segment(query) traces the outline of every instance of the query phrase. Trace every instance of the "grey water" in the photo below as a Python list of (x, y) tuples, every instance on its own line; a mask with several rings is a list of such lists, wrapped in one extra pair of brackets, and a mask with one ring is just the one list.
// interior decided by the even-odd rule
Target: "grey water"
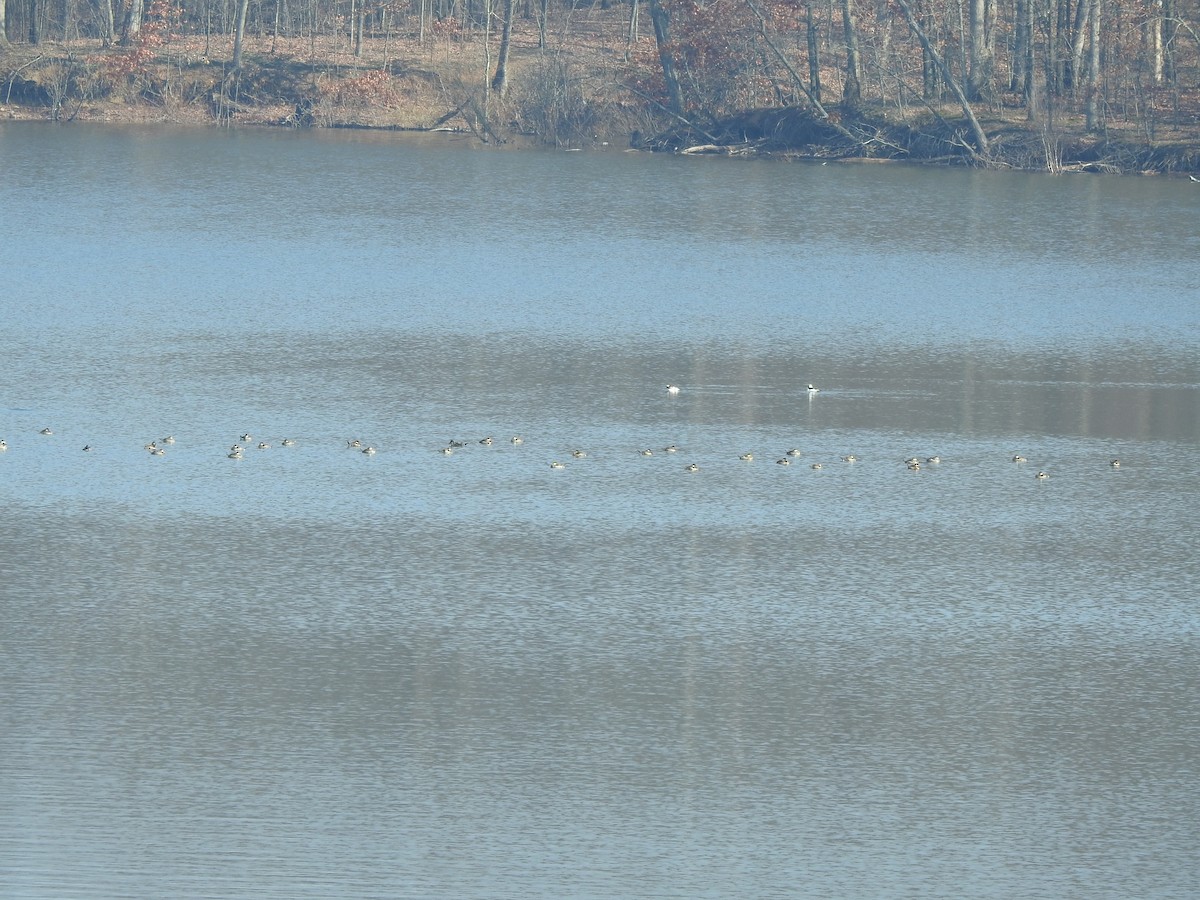
[(0, 124), (0, 709), (0, 894), (16, 898), (512, 897), (1183, 898), (1200, 884), (1200, 188), (1172, 180), (481, 149), (457, 137)]

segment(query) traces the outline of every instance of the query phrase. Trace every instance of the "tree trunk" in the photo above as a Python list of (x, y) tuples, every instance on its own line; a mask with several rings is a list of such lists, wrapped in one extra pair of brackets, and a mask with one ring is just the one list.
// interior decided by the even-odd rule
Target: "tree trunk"
[(818, 33), (814, 18), (814, 3), (810, 0), (806, 5), (806, 30), (809, 76), (809, 88), (811, 96), (820, 102), (821, 92), (820, 63)]
[(993, 77), (994, 73), (994, 60), (991, 19), (993, 14), (991, 0), (970, 0), (969, 28), (970, 52), (970, 64), (967, 79), (967, 96), (971, 101), (990, 100), (994, 95)]
[(681, 91), (670, 46), (669, 27), (669, 14), (662, 6), (660, 0), (650, 0), (649, 5), (660, 62), (668, 95), (668, 110), (677, 116), (682, 117), (682, 100)]
[(29, 20), (29, 43), (36, 46), (40, 41), (40, 33), (38, 25), (38, 4), (37, 0), (29, 0), (28, 4)]
[(6, 11), (6, 0), (0, 0), (0, 48), (6, 47), (10, 44), (7, 38)]
[(1101, 0), (1090, 0), (1090, 50), (1088, 68), (1086, 128), (1089, 132), (1100, 130), (1101, 122), (1101, 93), (1102, 89), (1100, 44), (1101, 40)]
[(237, 16), (232, 67), (233, 72), (240, 72), (242, 65), (244, 34), (249, 4), (249, 0), (240, 0)]
[(972, 110), (970, 103), (947, 65), (930, 43), (926, 35), (917, 22), (906, 0), (896, 0), (904, 15), (910, 28), (924, 49), (937, 64), (948, 86), (957, 98), (970, 125), (976, 144), (975, 157), (987, 162), (990, 153), (988, 140)]
[(858, 105), (861, 101), (861, 89), (860, 66), (856, 25), (854, 17), (853, 0), (842, 0), (843, 23), (846, 51), (846, 77), (843, 89), (843, 102), (846, 106), (853, 107)]
[(1068, 82), (1065, 86), (1070, 87), (1073, 92), (1077, 91), (1079, 79), (1083, 68), (1082, 62), (1088, 29), (1088, 17), (1092, 10), (1091, 0), (1077, 0), (1078, 4), (1072, 34), (1071, 56)]
[(129, 5), (124, 17), (120, 44), (128, 45), (135, 41), (141, 29), (143, 0), (129, 0)]
[(507, 69), (515, 7), (515, 0), (504, 0), (502, 31), (500, 44), (495, 72), (492, 82), (492, 87), (499, 97), (503, 98), (507, 90), (508, 82)]

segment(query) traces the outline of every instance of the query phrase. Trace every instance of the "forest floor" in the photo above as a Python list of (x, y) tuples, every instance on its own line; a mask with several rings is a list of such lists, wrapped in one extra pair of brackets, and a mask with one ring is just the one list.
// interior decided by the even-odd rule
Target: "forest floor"
[[(653, 35), (629, 42), (627, 14), (595, 7), (575, 11), (547, 34), (554, 52), (541, 50), (536, 23), (519, 19), (514, 28), (507, 94), (502, 97), (485, 87), (495, 67), (498, 36), (432, 26), (423, 36), (411, 31), (366, 38), (356, 56), (348, 36), (278, 38), (268, 32), (246, 35), (241, 74), (231, 72), (232, 40), (226, 35), (173, 36), (154, 47), (104, 48), (95, 40), (0, 47), (0, 119), (196, 125), (358, 128), (471, 132), (482, 142), (512, 146), (616, 147), (691, 153), (822, 158), (832, 160), (902, 160), (956, 165), (981, 163), (970, 151), (971, 133), (960, 107), (949, 102), (930, 105), (915, 96), (886, 103), (868, 96), (853, 112), (833, 106), (828, 120), (796, 107), (748, 110), (683, 126), (650, 98), (659, 73)], [(1110, 102), (1101, 131), (1088, 134), (1080, 110), (1042, 110), (1034, 123), (1013, 95), (974, 108), (991, 146), (989, 165), (1030, 170), (1160, 174), (1200, 173), (1200, 88), (1117, 107)], [(840, 84), (837, 71), (830, 71), (828, 84)]]

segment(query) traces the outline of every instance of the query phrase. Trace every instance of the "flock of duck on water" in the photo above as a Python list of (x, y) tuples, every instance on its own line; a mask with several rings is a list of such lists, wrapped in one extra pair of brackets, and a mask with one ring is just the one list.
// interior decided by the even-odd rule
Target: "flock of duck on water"
[[(256, 445), (251, 434), (243, 432), (227, 453), (229, 459), (242, 459), (247, 450), (252, 447), (260, 451), (271, 449), (272, 443), (260, 440)], [(169, 435), (145, 444), (144, 449), (154, 456), (165, 456), (166, 447), (175, 443), (175, 438)], [(941, 457), (936, 455), (923, 459), (913, 457), (903, 460), (908, 470), (918, 471), (924, 466), (935, 466), (941, 463)], [(377, 448), (358, 439), (347, 440), (347, 447), (371, 457), (377, 452)], [(793, 460), (801, 456), (800, 449), (791, 448), (775, 461), (782, 466), (791, 465)], [(466, 446), (466, 442), (452, 439), (439, 452), (449, 455)], [(668, 384), (666, 389), (669, 396), (677, 396), (682, 391), (678, 385)], [(584, 449), (571, 450), (571, 458), (582, 459), (588, 455)], [(567, 464), (555, 459), (549, 464), (551, 469), (558, 470), (565, 469)], [(740, 461), (751, 462), (756, 458), (752, 452), (745, 452), (738, 457)], [(662, 448), (662, 453), (673, 454), (680, 450), (674, 443)], [(850, 454), (839, 457), (843, 463), (856, 463), (858, 456)], [(1021, 464), (1029, 462), (1025, 456), (1015, 454), (1010, 460), (1014, 463)], [(809, 397), (815, 396), (821, 390), (810, 383), (806, 386)], [(295, 439), (285, 438), (278, 443), (285, 448), (295, 446)], [(495, 439), (489, 436), (478, 441), (479, 445), (491, 446)], [(647, 448), (637, 451), (642, 457), (654, 456), (654, 450)], [(700, 471), (699, 465), (691, 462), (684, 470), (692, 473)], [(1034, 477), (1039, 481), (1050, 478), (1047, 472), (1039, 470)], [(525, 439), (518, 435), (509, 440), (514, 445), (522, 445)], [(52, 428), (44, 427), (39, 433), (44, 436), (53, 436)], [(8, 443), (0, 438), (0, 452), (8, 451)], [(824, 468), (822, 462), (812, 462), (810, 468), (816, 470)], [(1110, 463), (1111, 468), (1120, 468), (1120, 459), (1113, 459)], [(81, 449), (86, 452), (92, 451), (92, 446), (88, 444)]]

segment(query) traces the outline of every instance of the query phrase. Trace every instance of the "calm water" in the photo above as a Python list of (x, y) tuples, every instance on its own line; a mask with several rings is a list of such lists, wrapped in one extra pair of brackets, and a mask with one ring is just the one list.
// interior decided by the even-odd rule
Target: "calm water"
[[(1194, 898), (1200, 878), (1200, 229), (1200, 190), (1179, 181), (753, 163), (622, 154), (510, 153), (394, 136), (117, 129), (0, 123), (0, 439), (0, 879), (5, 897), (812, 897)], [(245, 431), (253, 436), (241, 461), (225, 455)], [(173, 434), (163, 457), (142, 446)], [(942, 457), (910, 472), (904, 458)]]

